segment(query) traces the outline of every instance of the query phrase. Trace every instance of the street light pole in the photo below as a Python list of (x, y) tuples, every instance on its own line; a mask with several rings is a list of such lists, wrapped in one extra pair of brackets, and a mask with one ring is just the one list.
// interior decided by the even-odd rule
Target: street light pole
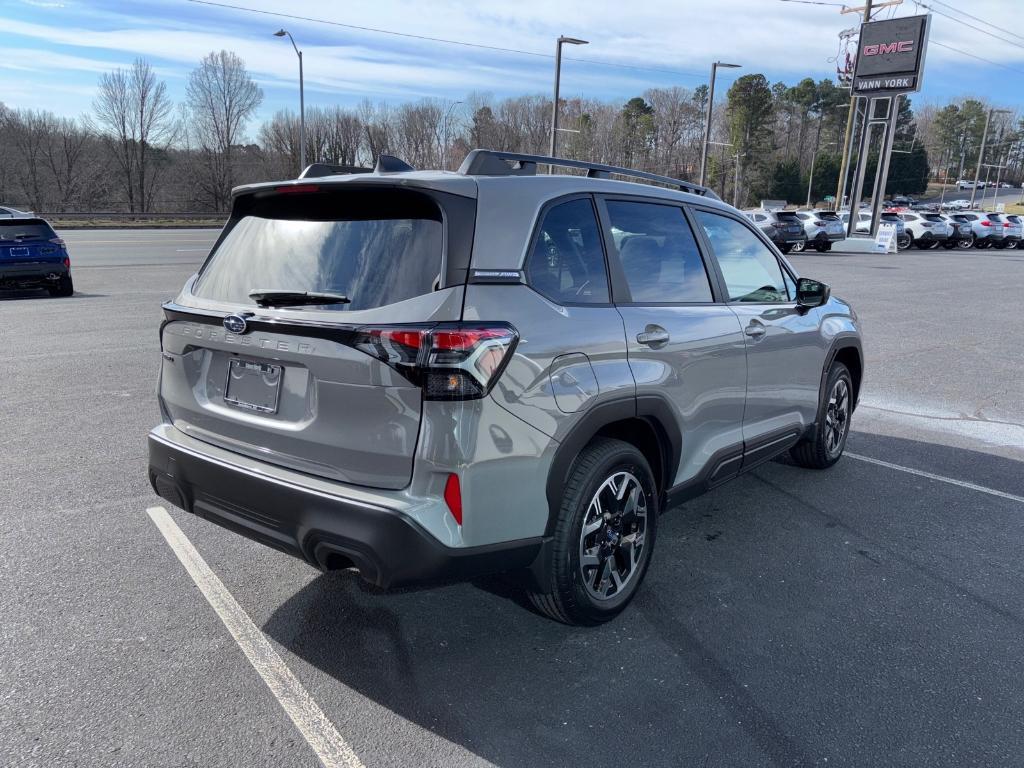
[(586, 45), (589, 41), (564, 36), (560, 36), (557, 40), (556, 47), (554, 89), (554, 93), (550, 134), (549, 152), (549, 156), (554, 157), (556, 150), (556, 142), (558, 127), (559, 97), (560, 85), (561, 50), (563, 44), (582, 45)]
[(984, 161), (984, 156), (989, 128), (992, 116), (997, 113), (1001, 113), (1008, 114), (1010, 110), (990, 108), (986, 116), (978, 159), (976, 165), (976, 171), (970, 204), (973, 209), (975, 202), (977, 189), (980, 178), (980, 170)]
[(719, 67), (728, 68), (739, 68), (741, 65), (716, 61), (712, 64), (711, 75), (709, 84), (708, 103), (705, 121), (704, 137), (702, 147), (699, 185), (704, 186), (706, 182), (706, 171), (708, 151), (711, 133), (711, 124), (717, 68)]
[(306, 167), (306, 137), (304, 115), (304, 86), (303, 63), (303, 55), (301, 50), (299, 50), (290, 32), (284, 29), (281, 29), (273, 34), (277, 37), (288, 36), (298, 57), (299, 65), (300, 107), (300, 174)]

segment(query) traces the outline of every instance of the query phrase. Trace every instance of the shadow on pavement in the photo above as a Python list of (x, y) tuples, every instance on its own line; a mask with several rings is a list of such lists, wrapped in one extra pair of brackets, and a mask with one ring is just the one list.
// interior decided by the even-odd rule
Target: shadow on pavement
[[(320, 576), (278, 608), (264, 629), (290, 652), (389, 710), (501, 766), (806, 765), (939, 765), (1010, 760), (1024, 752), (1024, 733), (1007, 725), (1023, 715), (1020, 594), (1024, 586), (1018, 543), (1024, 536), (1022, 505), (847, 458), (831, 470), (813, 473), (779, 460), (661, 517), (655, 558), (640, 595), (625, 613), (604, 627), (580, 630), (548, 621), (525, 608), (512, 581), (501, 577), (428, 589), (380, 593), (347, 572)], [(850, 449), (979, 483), (998, 483), (1009, 491), (1021, 484), (1021, 463), (985, 454), (858, 434)]]

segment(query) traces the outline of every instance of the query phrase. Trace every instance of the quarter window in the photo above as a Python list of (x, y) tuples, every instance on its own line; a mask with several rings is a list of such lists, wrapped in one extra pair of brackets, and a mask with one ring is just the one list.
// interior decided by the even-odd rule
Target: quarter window
[(607, 205), (613, 237), (633, 303), (700, 303), (713, 301), (710, 283), (694, 236), (681, 208), (673, 206), (635, 202), (609, 201)]
[(556, 205), (548, 210), (544, 217), (532, 252), (527, 265), (527, 274), (531, 287), (559, 304), (609, 303), (609, 296), (603, 249), (592, 201), (588, 198), (580, 198)]
[(696, 215), (708, 238), (723, 275), (730, 301), (766, 303), (781, 303), (790, 301), (782, 268), (774, 254), (747, 226), (734, 219), (704, 211), (697, 211)]

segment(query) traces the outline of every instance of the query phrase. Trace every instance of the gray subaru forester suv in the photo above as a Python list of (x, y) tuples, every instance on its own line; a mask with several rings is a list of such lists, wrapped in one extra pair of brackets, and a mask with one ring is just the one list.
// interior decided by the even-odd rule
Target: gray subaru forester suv
[[(857, 316), (823, 284), (802, 277), (740, 212), (689, 182), (624, 169), (553, 158), (475, 150), (457, 172), (417, 172), (395, 158), (382, 157), (374, 170), (236, 188), (231, 216), (205, 263), (164, 310), (159, 400), (163, 422), (149, 434), (149, 478), (156, 492), (172, 504), (324, 569), (351, 569), (380, 587), (514, 570), (539, 611), (565, 623), (594, 624), (613, 618), (636, 594), (652, 556), (660, 512), (787, 451), (800, 466), (824, 469), (839, 460), (844, 448), (864, 369)], [(574, 174), (536, 174), (537, 165), (567, 166)]]

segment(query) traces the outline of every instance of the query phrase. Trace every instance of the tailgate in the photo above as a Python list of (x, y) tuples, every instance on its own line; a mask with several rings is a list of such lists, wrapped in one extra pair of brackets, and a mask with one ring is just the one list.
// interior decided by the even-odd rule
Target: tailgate
[[(448, 268), (468, 263), (468, 254), (452, 253), (470, 238), (450, 231), (452, 227), (473, 226), (454, 209), (476, 206), (472, 199), (448, 200), (441, 193), (424, 194), (380, 186), (374, 190), (335, 190), (238, 201), (225, 233), (195, 282), (175, 304), (165, 305), (160, 396), (165, 418), (188, 435), (287, 468), (345, 482), (394, 490), (409, 484), (420, 425), (422, 389), (383, 361), (403, 351), (390, 339), (368, 341), (361, 328), (399, 323), (423, 325), (460, 319), (464, 286)], [(259, 306), (247, 296), (254, 289), (317, 291), (348, 295), (350, 303), (291, 307)], [(374, 356), (362, 350), (374, 343)]]

